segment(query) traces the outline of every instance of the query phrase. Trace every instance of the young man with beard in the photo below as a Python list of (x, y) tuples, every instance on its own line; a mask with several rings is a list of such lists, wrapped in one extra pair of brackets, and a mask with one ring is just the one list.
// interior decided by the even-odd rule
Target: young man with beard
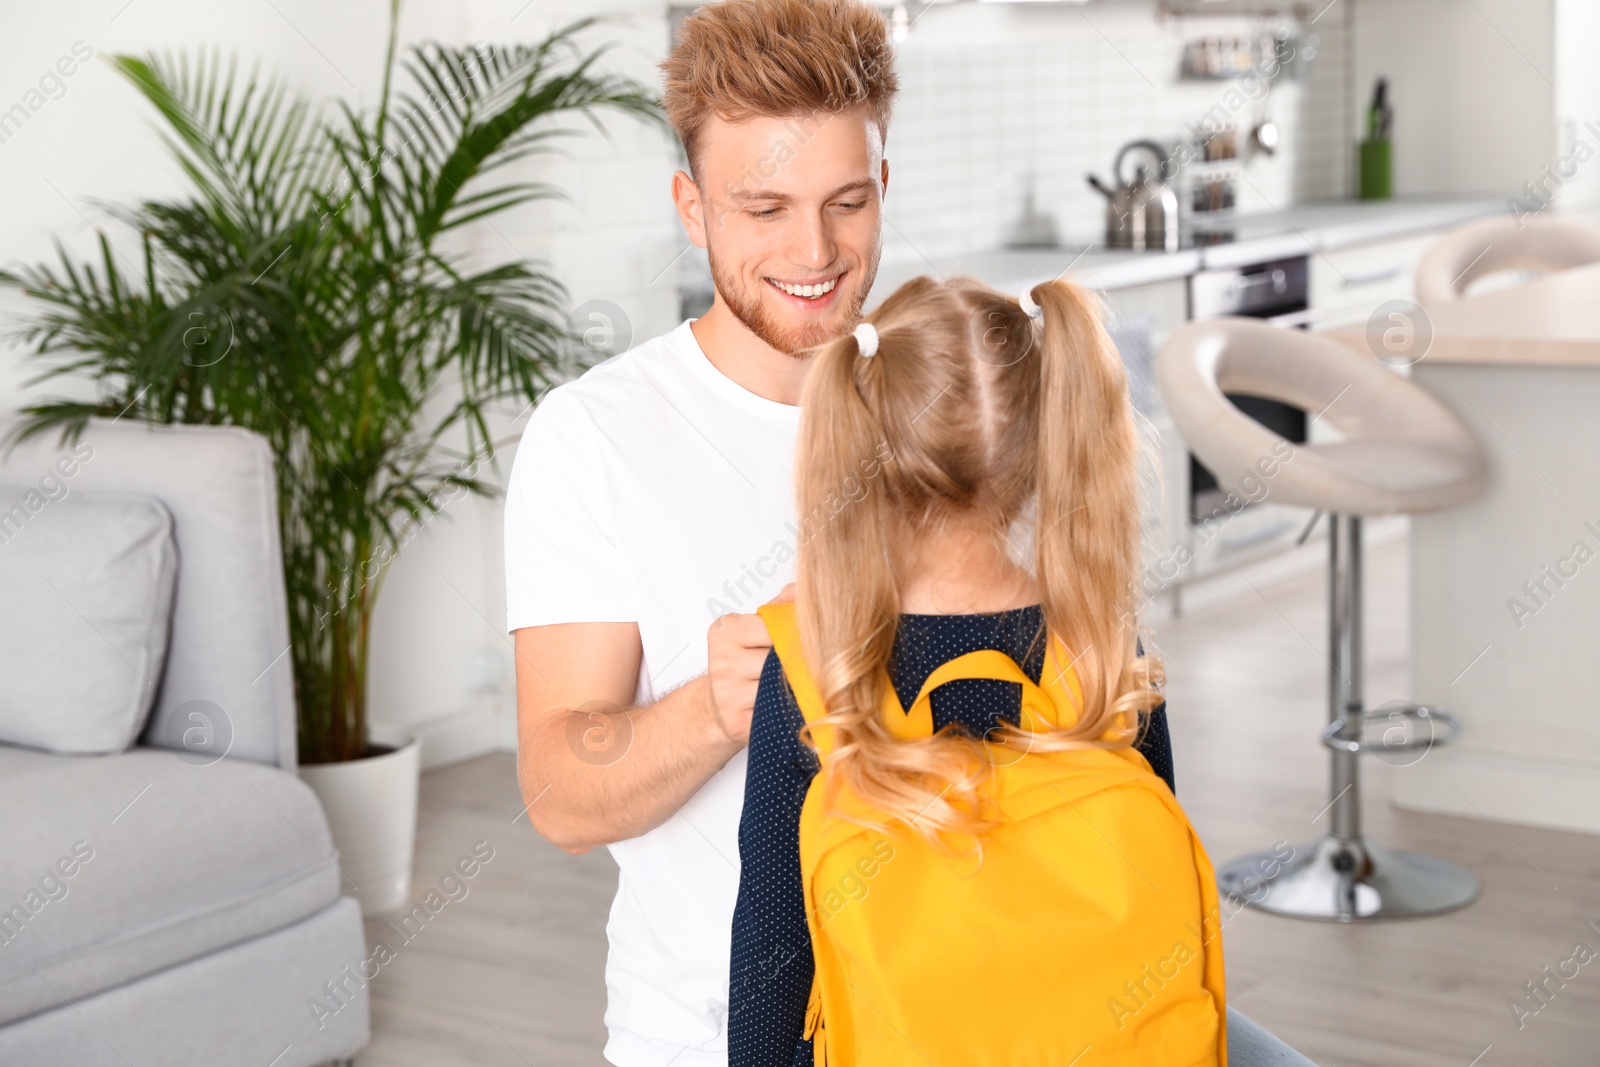
[[(731, 928), (739, 879), (738, 837), (752, 708), (771, 641), (755, 607), (780, 595), (792, 577), (797, 534), (791, 473), (807, 347), (852, 330), (871, 287), (881, 252), (882, 203), (890, 174), (883, 147), (897, 84), (884, 18), (863, 0), (723, 0), (691, 15), (665, 68), (665, 108), (685, 147), (690, 172), (674, 174), (671, 193), (689, 239), (707, 251), (717, 292), (707, 314), (607, 361), (548, 393), (530, 417), (512, 468), (505, 515), (508, 627), (515, 640), (519, 719), (519, 776), (529, 818), (541, 834), (570, 853), (608, 844), (621, 871), (608, 925), (606, 1059), (623, 1067), (726, 1067)], [(1235, 1064), (1307, 1061), (1247, 1058), (1232, 1017), (1229, 1036)]]
[(717, 295), (710, 310), (550, 391), (533, 412), (514, 461), (506, 504), (507, 621), (517, 649), (519, 774), (530, 820), (543, 836), (572, 853), (608, 844), (621, 871), (608, 929), (606, 1059), (626, 1067), (726, 1065), (726, 1004), (748, 734), (759, 676), (772, 642), (754, 608), (778, 595), (792, 578), (796, 530), (791, 471), (807, 347), (853, 329), (873, 281), (881, 250), (881, 207), (888, 176), (883, 146), (897, 82), (883, 16), (860, 0), (729, 0), (694, 13), (665, 69), (665, 110), (684, 142), (690, 171), (674, 174), (671, 193), (690, 241), (708, 251)]

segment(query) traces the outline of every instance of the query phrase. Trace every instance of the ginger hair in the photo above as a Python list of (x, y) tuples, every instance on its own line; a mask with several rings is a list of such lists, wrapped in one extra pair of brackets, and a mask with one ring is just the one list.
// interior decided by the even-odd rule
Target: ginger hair
[[(877, 353), (865, 359), (851, 333), (815, 348), (804, 389), (796, 475), (798, 513), (830, 515), (798, 547), (796, 600), (804, 656), (825, 703), (831, 738), (828, 810), (857, 823), (832, 804), (842, 786), (949, 852), (943, 832), (972, 835), (981, 863), (982, 835), (996, 823), (980, 802), (996, 754), (979, 740), (950, 729), (923, 740), (900, 741), (887, 732), (881, 711), (900, 610), (896, 559), (918, 530), (954, 518), (990, 526), (998, 543), (1030, 567), (1040, 594), (1045, 631), (1061, 641), (1044, 668), (1064, 653), (1081, 686), (1082, 704), (1047, 732), (1024, 731), (1008, 720), (991, 736), (1015, 753), (1130, 746), (1161, 699), (1162, 665), (1137, 645), (1140, 441), (1121, 359), (1104, 329), (1097, 297), (1067, 280), (1042, 284), (1031, 290), (1043, 318), (1029, 318), (1016, 299), (967, 277), (941, 282), (923, 276), (905, 284), (868, 317), (880, 336)], [(831, 514), (828, 499), (868, 469), (876, 469), (869, 487)], [(815, 750), (811, 724), (800, 735)]]
[(700, 7), (683, 22), (678, 44), (661, 67), (664, 73), (663, 108), (683, 144), (691, 172), (695, 170), (700, 133), (712, 115), (734, 123), (757, 117), (833, 114), (864, 106), (885, 139), (897, 86), (892, 47), (883, 15), (863, 0), (724, 0)]

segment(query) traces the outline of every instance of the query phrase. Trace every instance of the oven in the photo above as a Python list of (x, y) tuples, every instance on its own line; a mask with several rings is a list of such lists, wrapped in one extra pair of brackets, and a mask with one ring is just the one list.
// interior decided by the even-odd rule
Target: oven
[[(1262, 319), (1291, 329), (1308, 327), (1308, 259), (1303, 255), (1232, 268), (1204, 270), (1192, 275), (1190, 290), (1190, 318), (1196, 320), (1225, 316), (1241, 316)], [(1190, 452), (1189, 463), (1188, 519), (1193, 525), (1258, 506), (1251, 502), (1230, 501), (1211, 472)], [(1241, 411), (1288, 441), (1301, 445), (1307, 441), (1307, 414), (1301, 409), (1265, 398), (1241, 394), (1227, 394), (1229, 400)], [(1264, 528), (1275, 528), (1282, 523), (1274, 523)]]

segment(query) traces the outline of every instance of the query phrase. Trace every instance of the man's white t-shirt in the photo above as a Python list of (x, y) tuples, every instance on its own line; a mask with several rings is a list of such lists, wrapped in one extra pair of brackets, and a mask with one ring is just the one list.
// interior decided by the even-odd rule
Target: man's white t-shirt
[[(757, 396), (714, 368), (686, 322), (669, 333), (607, 360), (548, 393), (531, 414), (513, 463), (505, 509), (508, 630), (555, 623), (634, 621), (642, 635), (643, 659), (634, 699), (647, 704), (707, 669), (707, 630), (716, 616), (752, 612), (792, 580), (796, 535), (792, 469), (800, 408)], [(748, 759), (742, 750), (665, 823), (639, 837), (609, 845), (621, 873), (607, 928), (607, 1061), (628, 1067), (725, 1067), (728, 977), (739, 866), (737, 835)]]

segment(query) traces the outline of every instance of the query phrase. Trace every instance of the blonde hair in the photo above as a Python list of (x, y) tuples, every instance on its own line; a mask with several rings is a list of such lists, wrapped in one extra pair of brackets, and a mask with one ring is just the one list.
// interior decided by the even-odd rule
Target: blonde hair
[(863, 0), (726, 0), (701, 6), (683, 22), (678, 43), (661, 67), (664, 73), (663, 109), (683, 144), (692, 171), (695, 167), (699, 133), (713, 114), (734, 123), (758, 116), (780, 118), (805, 114), (836, 113), (864, 105), (885, 138), (898, 83), (893, 64), (893, 52), (883, 15)]
[[(992, 524), (998, 545), (1027, 532), (1046, 631), (1060, 640), (1082, 689), (1076, 719), (1035, 734), (1007, 722), (990, 738), (1022, 752), (1133, 745), (1146, 713), (1160, 703), (1161, 665), (1138, 652), (1136, 582), (1139, 563), (1138, 436), (1120, 358), (1102, 325), (1097, 301), (1087, 290), (1061, 280), (1033, 289), (1043, 320), (1030, 319), (1016, 300), (968, 277), (941, 283), (923, 276), (906, 283), (868, 317), (880, 336), (876, 355), (865, 358), (852, 334), (815, 348), (803, 395), (797, 464), (799, 514), (828, 516), (805, 531), (798, 549), (796, 596), (802, 646), (829, 713), (820, 721), (832, 728), (828, 804), (836, 815), (886, 831), (890, 827), (843, 815), (832, 804), (843, 787), (948, 851), (942, 832), (972, 834), (981, 859), (981, 835), (996, 824), (980, 802), (995, 752), (950, 727), (927, 740), (899, 741), (880, 717), (900, 609), (894, 556), (917, 530), (953, 517)], [(871, 484), (837, 508), (840, 488), (870, 469)], [(801, 739), (816, 748), (811, 724)]]

